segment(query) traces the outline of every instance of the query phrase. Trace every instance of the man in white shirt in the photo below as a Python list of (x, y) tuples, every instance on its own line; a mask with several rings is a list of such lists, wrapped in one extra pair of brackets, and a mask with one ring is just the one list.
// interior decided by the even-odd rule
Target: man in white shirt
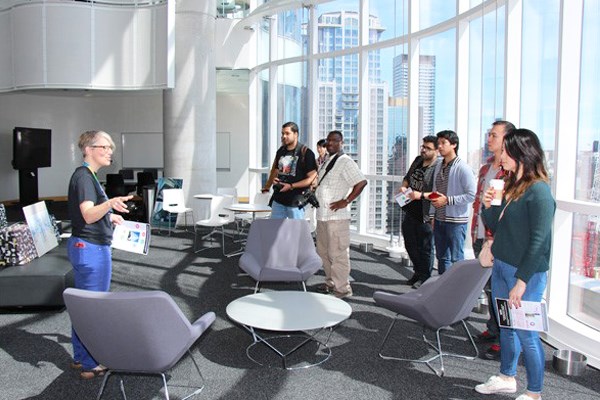
[(352, 297), (352, 291), (349, 280), (350, 268), (349, 250), (350, 242), (350, 204), (359, 196), (366, 185), (367, 181), (355, 162), (347, 155), (343, 153), (343, 134), (339, 131), (332, 131), (328, 135), (326, 144), (329, 158), (319, 171), (316, 195), (320, 205), (316, 212), (317, 226), (316, 230), (317, 246), (317, 251), (322, 260), (326, 277), (325, 283), (318, 289), (323, 292), (331, 293), (339, 298)]

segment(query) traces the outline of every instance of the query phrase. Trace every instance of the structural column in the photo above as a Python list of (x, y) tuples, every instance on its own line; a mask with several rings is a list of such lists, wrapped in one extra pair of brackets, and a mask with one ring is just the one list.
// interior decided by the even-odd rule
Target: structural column
[(164, 150), (165, 166), (163, 174), (167, 177), (183, 178), (183, 185), (187, 204), (195, 208), (200, 205), (193, 200), (193, 195), (199, 193), (214, 193), (216, 189), (216, 70), (214, 62), (214, 41), (216, 21), (216, 0), (199, 1), (195, 0), (177, 0), (176, 5), (174, 30), (168, 34), (175, 34), (175, 84), (173, 89), (165, 90), (163, 100)]

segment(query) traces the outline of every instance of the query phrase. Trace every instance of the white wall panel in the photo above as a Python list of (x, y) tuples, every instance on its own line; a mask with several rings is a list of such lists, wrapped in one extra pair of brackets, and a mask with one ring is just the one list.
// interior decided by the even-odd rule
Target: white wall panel
[[(154, 52), (152, 62), (154, 66), (152, 83), (155, 85), (168, 85), (169, 65), (169, 61), (168, 56), (169, 52), (168, 23), (168, 11), (167, 7), (163, 7), (154, 9), (153, 20), (152, 24), (154, 28), (153, 34), (154, 36)], [(170, 66), (173, 71), (175, 66)], [(172, 71), (171, 75), (175, 75)]]
[(13, 60), (12, 53), (12, 39), (11, 18), (11, 14), (6, 11), (4, 12), (0, 12), (0, 91), (8, 89), (13, 86), (13, 73), (12, 64)]
[(133, 54), (134, 58), (133, 83), (137, 86), (150, 85), (154, 84), (153, 57), (155, 38), (153, 34), (153, 11), (150, 9), (140, 9), (135, 13), (134, 20), (134, 45)]
[(133, 87), (134, 53), (134, 10), (122, 10), (95, 8), (94, 39), (95, 43), (93, 68), (95, 72), (93, 86), (101, 88), (110, 88), (115, 86), (126, 87)]
[(44, 39), (43, 7), (33, 5), (14, 7), (12, 13), (13, 47), (12, 45), (14, 66), (14, 84), (17, 89), (35, 86), (39, 87), (45, 85), (44, 72), (45, 68), (44, 47), (45, 46)]
[(146, 7), (109, 6), (77, 2), (36, 2), (2, 10), (0, 16), (0, 92), (31, 88), (138, 89), (167, 88), (174, 83), (168, 78), (174, 68), (169, 62), (170, 41), (168, 35), (168, 18), (173, 18), (174, 7), (163, 3)]
[(248, 111), (249, 95), (218, 93), (216, 98), (217, 104), (217, 125), (216, 132), (229, 132), (230, 148), (231, 152), (229, 156), (230, 161), (228, 170), (217, 170), (217, 181), (219, 186), (224, 187), (236, 187), (238, 191), (238, 195), (242, 197), (246, 197), (250, 194), (248, 169), (249, 161), (249, 155), (247, 151), (239, 151), (242, 149), (248, 149), (249, 143), (249, 138), (247, 122), (249, 110)]
[(46, 49), (47, 85), (57, 87), (69, 87), (89, 84), (92, 75), (91, 66), (91, 46), (92, 42), (90, 25), (91, 17), (91, 7), (60, 7), (55, 4), (49, 4), (46, 8)]

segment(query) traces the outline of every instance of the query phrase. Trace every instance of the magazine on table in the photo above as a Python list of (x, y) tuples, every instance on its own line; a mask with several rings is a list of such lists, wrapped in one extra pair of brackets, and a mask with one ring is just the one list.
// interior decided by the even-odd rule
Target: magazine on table
[(149, 247), (151, 234), (150, 224), (133, 221), (124, 220), (122, 224), (116, 225), (113, 235), (112, 247), (118, 249), (135, 253), (147, 255)]
[(521, 301), (521, 308), (509, 307), (508, 299), (496, 298), (496, 303), (498, 312), (499, 326), (504, 328), (508, 328), (548, 332), (548, 322), (547, 307), (545, 302)]

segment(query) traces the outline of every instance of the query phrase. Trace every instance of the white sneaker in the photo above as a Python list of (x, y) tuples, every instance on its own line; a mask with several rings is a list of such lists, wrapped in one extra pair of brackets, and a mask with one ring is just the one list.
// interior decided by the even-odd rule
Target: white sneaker
[(541, 396), (537, 399), (532, 398), (534, 397), (529, 396), (525, 393), (516, 398), (516, 400), (541, 400)]
[[(507, 393), (515, 393), (517, 389), (516, 379), (506, 380), (503, 379), (498, 376), (491, 376), (487, 382), (477, 385), (474, 389), (479, 393), (484, 394)], [(517, 400), (524, 400), (527, 398), (521, 399), (520, 398)]]

